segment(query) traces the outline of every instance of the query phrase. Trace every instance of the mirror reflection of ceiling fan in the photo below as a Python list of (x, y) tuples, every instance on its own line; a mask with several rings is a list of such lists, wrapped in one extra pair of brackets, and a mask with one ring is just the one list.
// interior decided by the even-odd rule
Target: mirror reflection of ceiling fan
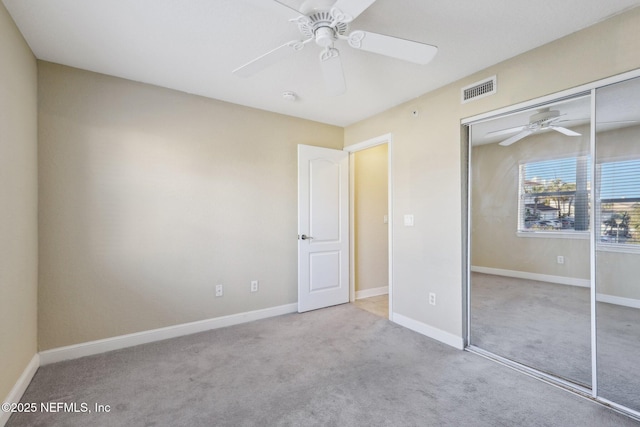
[[(237, 76), (248, 77), (302, 49), (309, 43), (313, 41), (322, 49), (320, 53), (320, 66), (328, 92), (332, 95), (340, 95), (347, 90), (339, 50), (333, 45), (338, 41), (345, 41), (350, 47), (422, 65), (427, 63), (437, 54), (437, 47), (419, 42), (358, 30), (348, 33), (349, 24), (377, 0), (305, 0), (299, 8), (294, 10), (302, 15), (290, 21), (297, 23), (302, 36), (302, 40), (292, 40), (268, 52), (233, 71)], [(292, 8), (283, 1), (274, 0), (284, 6)]]
[(530, 116), (529, 123), (525, 125), (512, 128), (504, 129), (487, 133), (486, 137), (503, 135), (507, 135), (514, 132), (518, 133), (500, 142), (499, 145), (504, 146), (508, 146), (530, 135), (546, 130), (553, 130), (568, 136), (579, 136), (582, 134), (558, 125), (561, 121), (561, 113), (557, 110), (551, 110), (548, 108), (544, 108), (534, 115)]

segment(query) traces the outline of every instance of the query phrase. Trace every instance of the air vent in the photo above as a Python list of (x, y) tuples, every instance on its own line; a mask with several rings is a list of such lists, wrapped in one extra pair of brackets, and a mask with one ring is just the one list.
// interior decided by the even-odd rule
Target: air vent
[(462, 88), (462, 103), (466, 103), (471, 101), (477, 99), (493, 94), (497, 92), (497, 78), (498, 77), (494, 76), (484, 80)]

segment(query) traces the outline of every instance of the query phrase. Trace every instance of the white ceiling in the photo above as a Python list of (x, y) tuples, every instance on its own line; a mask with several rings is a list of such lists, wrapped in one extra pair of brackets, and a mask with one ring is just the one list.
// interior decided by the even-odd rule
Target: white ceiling
[[(640, 5), (640, 0), (484, 0), (462, 1), (420, 0), (378, 0), (349, 26), (351, 30), (360, 29), (436, 45), (440, 50), (431, 63), (420, 66), (353, 49), (341, 41), (335, 45), (341, 52), (347, 87), (346, 94), (333, 98), (326, 93), (318, 65), (319, 48), (311, 43), (294, 56), (280, 62), (250, 78), (241, 78), (230, 73), (237, 67), (286, 42), (301, 38), (297, 26), (287, 20), (296, 17), (295, 11), (271, 0), (3, 0), (37, 58), (49, 61), (253, 107), (340, 126), (346, 126), (416, 97), (501, 61), (591, 25), (619, 12)], [(285, 101), (282, 96), (283, 91), (293, 91), (299, 96), (296, 102)]]

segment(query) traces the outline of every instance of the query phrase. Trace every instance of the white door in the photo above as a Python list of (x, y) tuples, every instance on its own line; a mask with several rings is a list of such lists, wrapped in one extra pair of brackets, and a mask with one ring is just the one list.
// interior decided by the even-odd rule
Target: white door
[(349, 243), (348, 152), (304, 145), (298, 145), (298, 311), (302, 312), (349, 302)]

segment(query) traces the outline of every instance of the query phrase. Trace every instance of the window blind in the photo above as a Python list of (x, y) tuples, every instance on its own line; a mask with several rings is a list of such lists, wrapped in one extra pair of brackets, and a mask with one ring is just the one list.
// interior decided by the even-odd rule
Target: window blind
[(525, 163), (520, 164), (519, 219), (519, 231), (527, 231), (531, 232), (542, 231), (548, 232), (585, 231), (589, 230), (589, 210), (590, 206), (589, 197), (590, 186), (588, 160), (588, 156), (580, 156)]
[(599, 210), (597, 217), (599, 228), (600, 242), (608, 243), (640, 245), (640, 160), (626, 160), (621, 161), (601, 163), (597, 165), (599, 180), (597, 188), (597, 193)]

